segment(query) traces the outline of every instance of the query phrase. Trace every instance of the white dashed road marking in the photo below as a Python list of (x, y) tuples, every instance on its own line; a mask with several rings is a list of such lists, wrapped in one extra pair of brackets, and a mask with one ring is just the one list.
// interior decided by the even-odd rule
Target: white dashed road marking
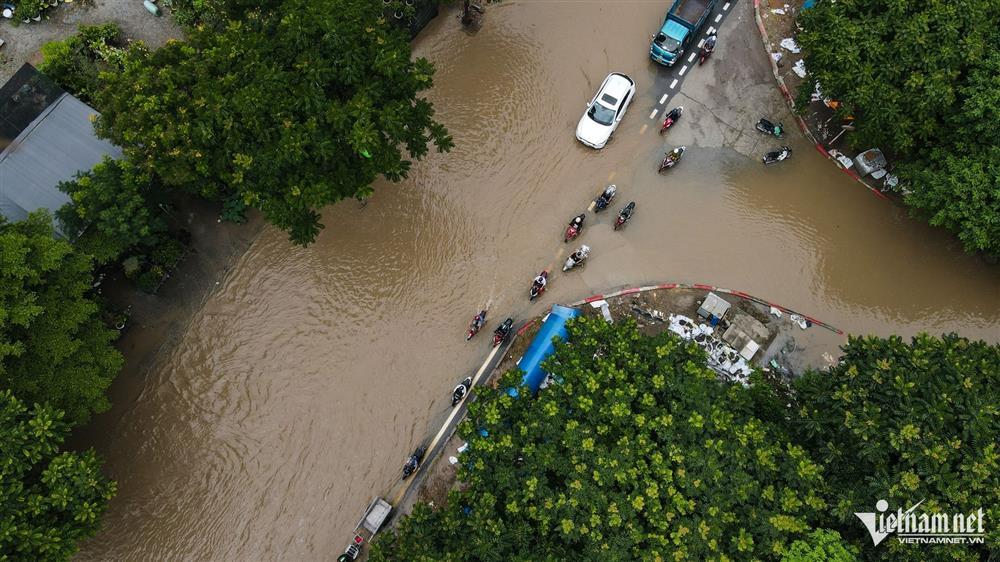
[(660, 106), (661, 105), (664, 104), (668, 97), (666, 93), (665, 92), (659, 101)]
[(688, 63), (693, 62), (696, 56), (696, 52), (695, 54), (694, 51), (688, 59)]
[(698, 42), (697, 46), (699, 49), (704, 45), (705, 41), (705, 39), (702, 39)]
[(674, 89), (678, 82), (678, 79), (674, 79), (670, 85), (670, 89)]
[(706, 36), (709, 36), (713, 34), (717, 31), (714, 27), (710, 26), (706, 32)]
[(728, 1), (723, 7), (723, 11), (727, 11), (729, 8), (731, 4)]
[(722, 14), (718, 14), (714, 21), (716, 23), (717, 23), (721, 20), (722, 16)]
[(683, 76), (689, 66), (686, 65), (682, 67), (682, 68), (679, 72), (679, 76)]
[(654, 119), (659, 110), (658, 109), (654, 109), (649, 116), (649, 119)]

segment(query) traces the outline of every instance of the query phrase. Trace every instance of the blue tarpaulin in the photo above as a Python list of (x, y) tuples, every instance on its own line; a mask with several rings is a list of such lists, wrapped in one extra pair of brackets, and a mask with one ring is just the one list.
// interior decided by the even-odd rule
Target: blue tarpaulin
[(566, 338), (567, 332), (565, 325), (568, 320), (581, 314), (577, 309), (554, 305), (529, 347), (518, 363), (519, 368), (525, 372), (521, 383), (527, 385), (533, 393), (537, 392), (547, 374), (542, 370), (541, 363), (554, 352), (553, 337)]

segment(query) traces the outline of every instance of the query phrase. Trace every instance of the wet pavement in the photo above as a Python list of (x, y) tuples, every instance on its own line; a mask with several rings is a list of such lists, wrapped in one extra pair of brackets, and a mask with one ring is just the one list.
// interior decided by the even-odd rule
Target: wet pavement
[[(1000, 276), (997, 269), (967, 255), (947, 233), (932, 229), (868, 192), (828, 162), (794, 130), (784, 141), (796, 150), (792, 160), (764, 169), (758, 156), (775, 145), (752, 127), (765, 114), (792, 123), (762, 53), (749, 2), (734, 3), (721, 27), (718, 49), (706, 65), (690, 69), (674, 102), (686, 106), (684, 118), (662, 138), (650, 115), (673, 79), (648, 59), (648, 41), (663, 16), (667, 2), (543, 3), (510, 1), (490, 6), (478, 34), (462, 33), (454, 12), (445, 11), (416, 42), (416, 50), (439, 67), (430, 97), (456, 142), (455, 150), (414, 165), (413, 176), (401, 185), (379, 185), (366, 207), (350, 200), (328, 210), (318, 243), (306, 249), (291, 247), (282, 233), (267, 228), (152, 369), (119, 379), (113, 390), (114, 409), (89, 427), (84, 438), (106, 456), (108, 473), (120, 483), (100, 535), (85, 545), (80, 559), (331, 559), (338, 553), (370, 498), (391, 488), (407, 455), (449, 413), (451, 388), (480, 365), (490, 346), (483, 334), (466, 343), (464, 328), (483, 304), (491, 307), (485, 335), (506, 315), (528, 319), (555, 302), (568, 302), (612, 287), (667, 282), (709, 283), (771, 299), (853, 333), (879, 334), (956, 331), (974, 338), (1000, 340)], [(572, 132), (594, 90), (610, 70), (628, 73), (638, 84), (637, 98), (609, 145), (598, 153), (576, 143)], [(556, 268), (571, 249), (561, 241), (564, 228), (610, 181), (619, 185), (615, 208), (637, 200), (636, 214), (625, 230), (613, 232), (614, 211), (590, 217), (580, 240), (593, 248), (587, 268), (566, 273), (556, 271), (541, 301), (527, 302), (530, 279), (545, 267)], [(682, 144), (690, 148), (679, 165), (661, 176), (655, 170), (664, 150)], [(800, 345), (833, 348), (843, 339), (825, 330), (810, 329)]]

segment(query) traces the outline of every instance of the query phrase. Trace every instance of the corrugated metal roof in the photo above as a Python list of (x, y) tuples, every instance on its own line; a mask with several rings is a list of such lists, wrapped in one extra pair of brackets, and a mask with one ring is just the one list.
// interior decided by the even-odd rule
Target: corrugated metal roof
[(98, 112), (72, 96), (64, 94), (47, 108), (0, 154), (0, 212), (10, 220), (22, 220), (28, 213), (41, 208), (47, 208), (52, 214), (71, 199), (56, 187), (61, 182), (71, 180), (77, 172), (89, 170), (107, 155), (118, 159), (122, 154), (120, 148), (96, 136), (91, 119)]

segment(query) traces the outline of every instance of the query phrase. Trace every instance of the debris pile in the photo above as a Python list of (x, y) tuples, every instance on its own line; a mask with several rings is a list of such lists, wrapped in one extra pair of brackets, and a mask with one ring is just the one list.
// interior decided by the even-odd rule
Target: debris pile
[(682, 315), (670, 314), (668, 329), (687, 341), (693, 341), (705, 351), (708, 357), (708, 366), (718, 373), (722, 379), (732, 382), (738, 382), (747, 387), (748, 377), (752, 373), (752, 369), (746, 360), (741, 356), (737, 350), (720, 340), (714, 337), (714, 328), (706, 324), (695, 324), (692, 319)]

